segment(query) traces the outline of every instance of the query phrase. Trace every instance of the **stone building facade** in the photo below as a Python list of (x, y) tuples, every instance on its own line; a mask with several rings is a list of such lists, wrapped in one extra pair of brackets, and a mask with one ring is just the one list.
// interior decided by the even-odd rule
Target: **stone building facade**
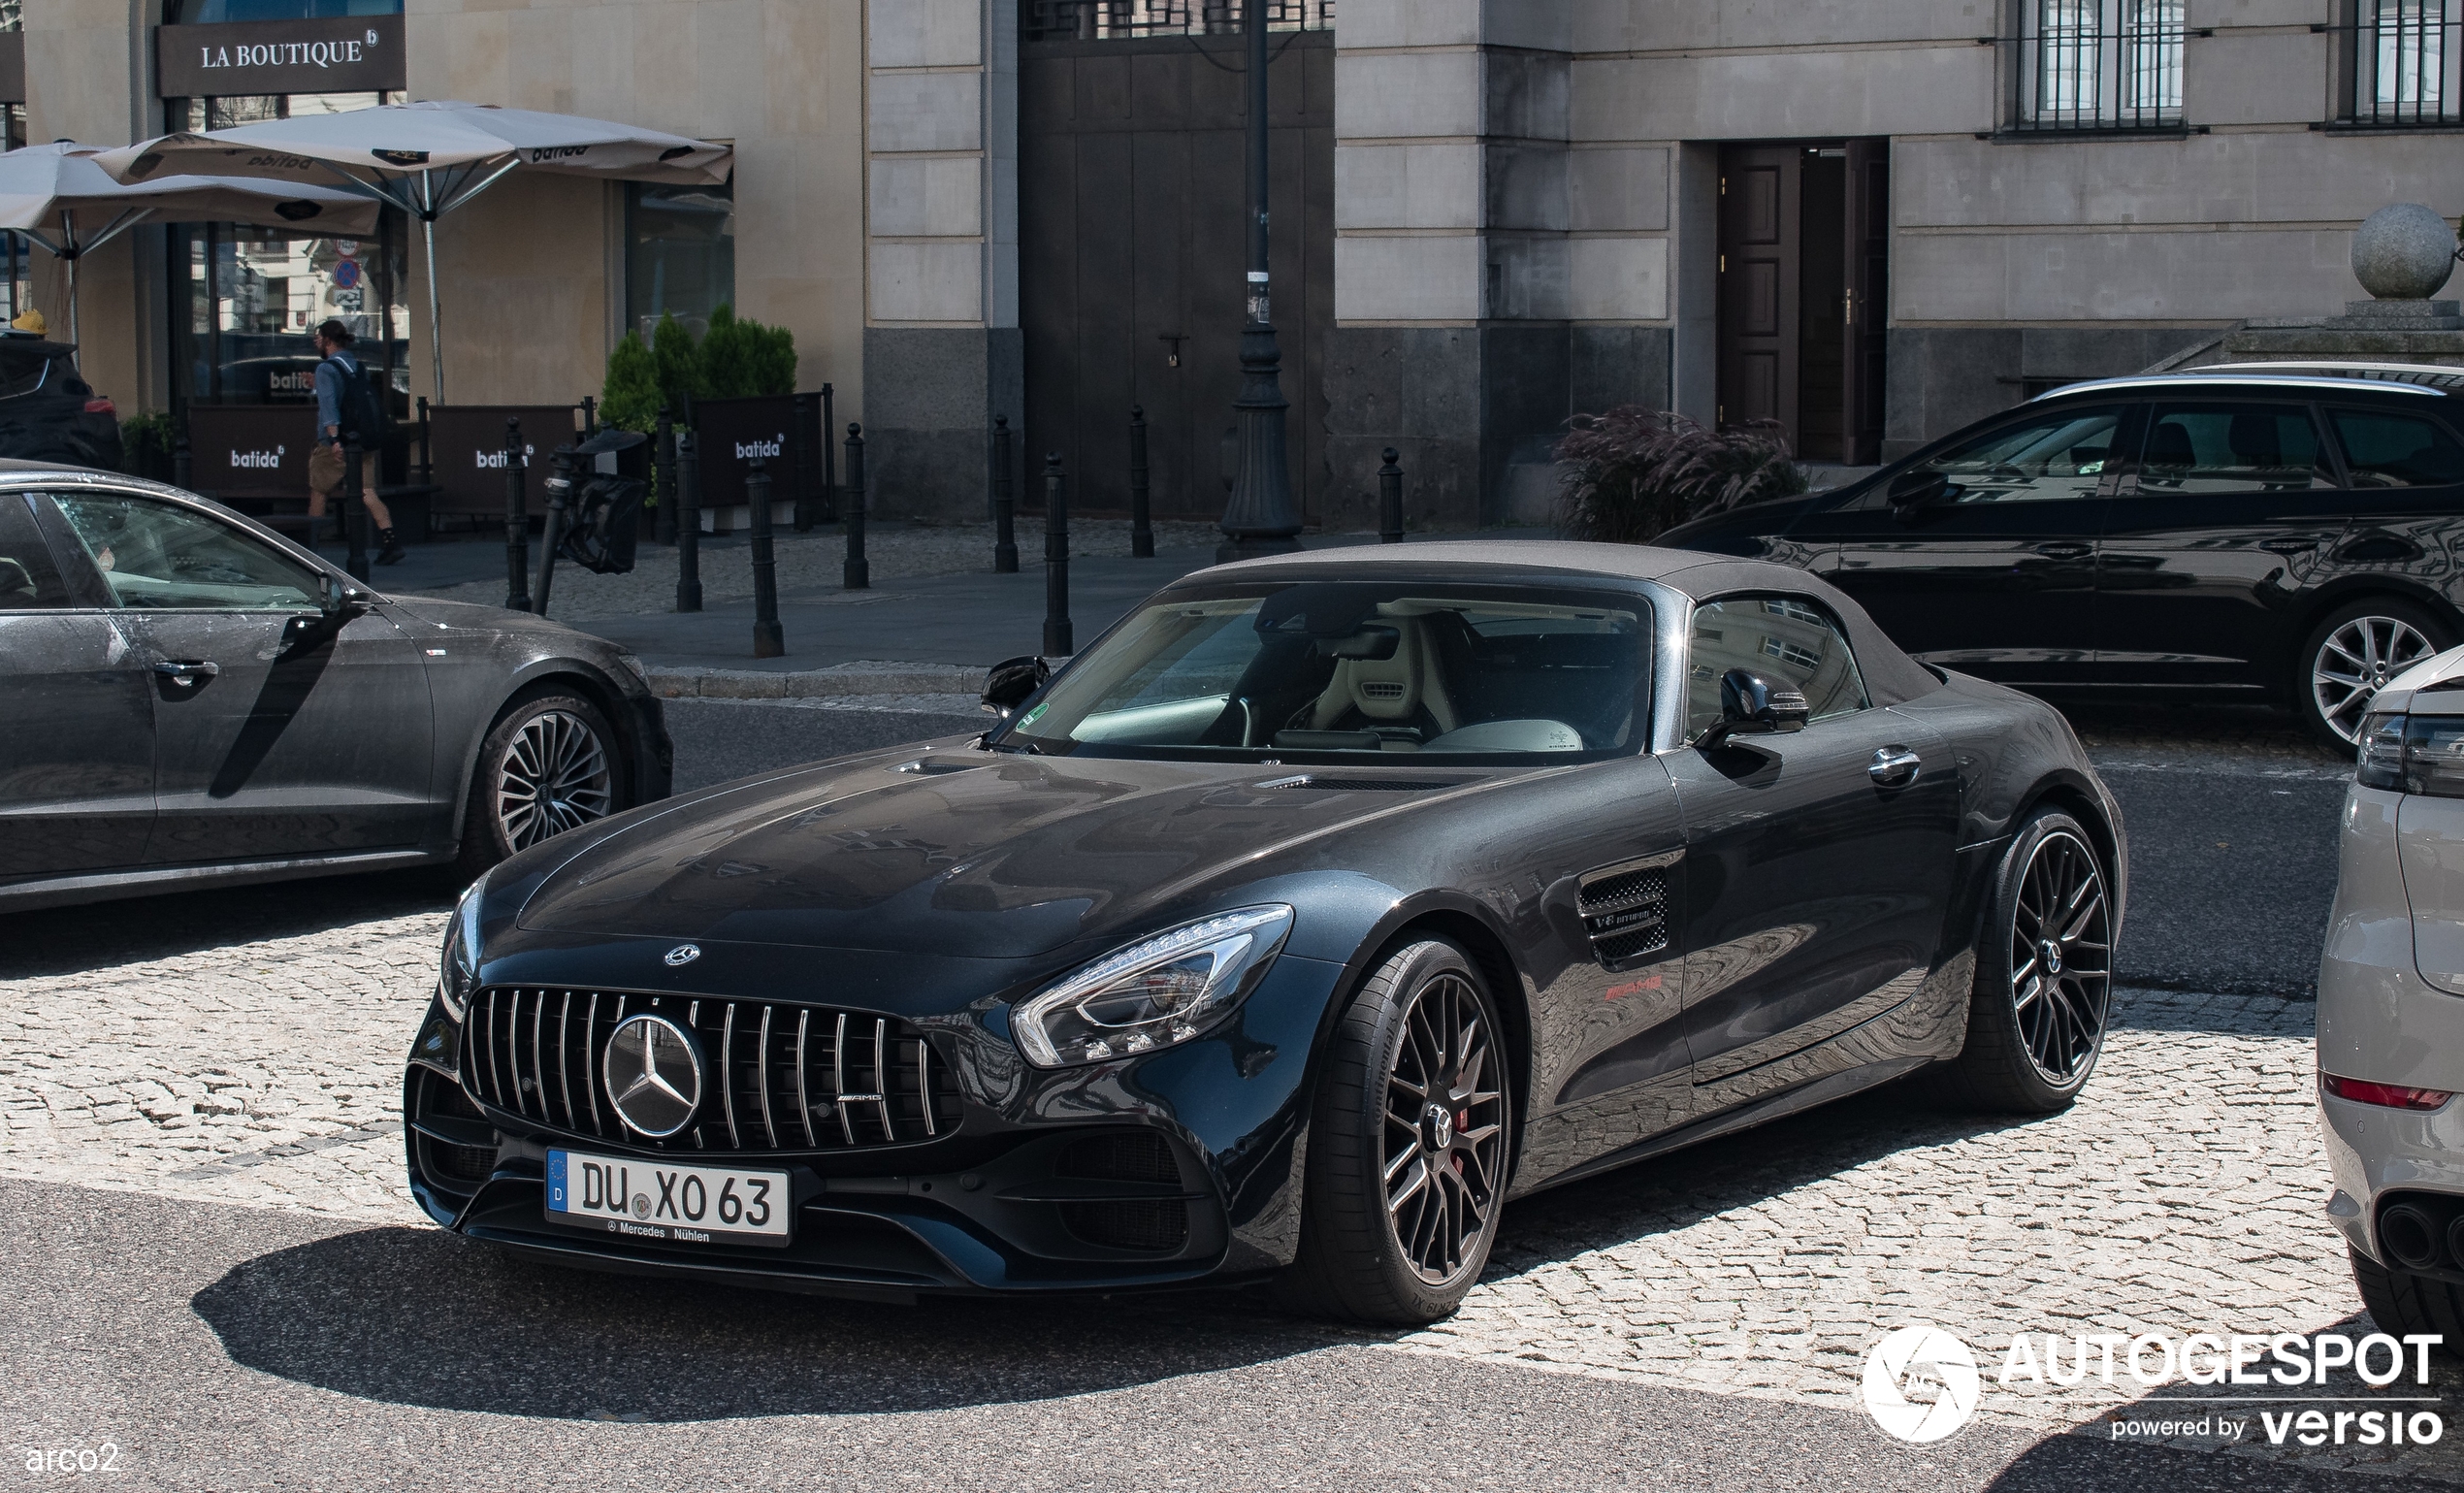
[[(1454, 527), (1538, 516), (1522, 481), (1570, 414), (1638, 402), (1711, 420), (1776, 417), (1809, 459), (1886, 458), (2060, 380), (2135, 371), (2253, 320), (2326, 315), (2359, 293), (2346, 261), (2352, 226), (2389, 201), (2464, 209), (2464, 53), (2455, 0), (1275, 0), (1331, 56), (1292, 75), (1293, 211), (1277, 210), (1278, 251), (1332, 288), (1283, 331), (1293, 420), (1322, 438), (1292, 442), (1311, 520), (1338, 528), (1370, 522), (1380, 451), (1402, 450), (1415, 523)], [(1109, 308), (1080, 285), (1056, 332), (1046, 175), (1054, 111), (1103, 112), (1106, 45), (1121, 48), (1120, 179), (1074, 177), (1074, 256), (1108, 223), (1148, 215), (1131, 177), (1161, 168), (1151, 81), (1176, 78), (1179, 131), (1226, 55), (1219, 4), (1191, 0), (404, 0), (405, 92), (610, 116), (736, 145), (732, 277), (739, 310), (795, 330), (807, 387), (833, 381), (842, 416), (867, 423), (880, 511), (958, 516), (982, 512), (990, 419), (1008, 414), (1023, 453), (1046, 446), (1023, 418), (1064, 369), (1118, 364), (1085, 428), (1169, 403), (1168, 376), (1231, 345), (1204, 297)], [(562, 182), (491, 193), (441, 233), (448, 362), (458, 399), (570, 398), (588, 390), (626, 318), (624, 189)], [(126, 142), (164, 125), (151, 48), (166, 0), (24, 0), (27, 138)], [(160, 407), (173, 394), (168, 239), (141, 234), (85, 271), (87, 364), (127, 407)], [(1203, 513), (1221, 502), (1209, 427), (1157, 464), (1157, 510)], [(1202, 140), (1171, 157), (1197, 266), (1228, 205)], [(1067, 51), (1075, 93), (1042, 101), (1021, 82)], [(1071, 438), (1077, 467), (1112, 470), (1110, 438)], [(1077, 334), (1118, 310), (1117, 345)], [(1091, 506), (1119, 489), (1088, 476)]]

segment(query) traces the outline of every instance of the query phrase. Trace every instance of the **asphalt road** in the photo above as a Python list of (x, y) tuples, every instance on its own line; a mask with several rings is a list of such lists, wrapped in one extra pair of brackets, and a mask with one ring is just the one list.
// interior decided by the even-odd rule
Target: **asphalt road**
[[(2349, 769), (2302, 744), (2279, 724), (2263, 717), (2245, 729), (2188, 737), (2170, 730), (2172, 714), (2105, 712), (2082, 718), (2092, 757), (2123, 806), (2130, 844), (2130, 902), (2116, 967), (2124, 984), (2234, 994), (2310, 994), (2315, 987), (2323, 930), (2336, 881), (2336, 825)], [(679, 791), (804, 761), (983, 729), (986, 717), (690, 700), (669, 702), (667, 719), (678, 749)]]
[[(870, 1307), (570, 1273), (507, 1259), (437, 1231), (21, 1180), (0, 1180), (0, 1466), (22, 1469), (43, 1449), (115, 1447), (115, 1475), (19, 1471), (25, 1484), (150, 1488), (1861, 1488), (2051, 1490), (2120, 1487), (2395, 1490), (2423, 1483), (1978, 1423), (1933, 1448), (1889, 1443), (1861, 1412), (1397, 1349), (1378, 1335), (1329, 1330), (1233, 1297)], [(2130, 820), (2135, 886), (2121, 969), (2125, 982), (2251, 994), (2306, 991), (2333, 882), (2334, 765), (2279, 742), (2185, 742), (2122, 732), (2089, 737)], [(438, 877), (405, 875), (206, 893), (0, 920), (0, 985), (443, 906), (451, 893)], [(694, 702), (671, 707), (682, 789), (849, 751), (979, 730), (981, 716)], [(1571, 1188), (1516, 1215), (1522, 1231), (1601, 1200)], [(1777, 1127), (1718, 1146), (1766, 1158), (1800, 1144)]]
[(531, 1265), (440, 1233), (19, 1182), (0, 1182), (0, 1359), (8, 1459), (23, 1469), (29, 1450), (113, 1447), (115, 1474), (21, 1475), (24, 1485), (152, 1488), (452, 1488), (1416, 1489), (1840, 1488), (2071, 1493), (2081, 1488), (2386, 1490), (2438, 1485), (1974, 1424), (1948, 1443), (1918, 1449), (1884, 1440), (1861, 1413), (1405, 1352), (1219, 1298), (867, 1307), (570, 1273)]

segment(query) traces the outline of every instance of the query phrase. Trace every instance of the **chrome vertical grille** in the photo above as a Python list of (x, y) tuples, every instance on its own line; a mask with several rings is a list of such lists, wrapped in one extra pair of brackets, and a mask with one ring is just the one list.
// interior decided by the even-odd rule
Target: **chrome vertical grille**
[[(952, 1133), (960, 1114), (956, 1089), (919, 1029), (900, 1020), (818, 1007), (537, 988), (490, 988), (475, 994), (465, 1021), (461, 1071), (470, 1098), (553, 1129), (656, 1151), (837, 1151), (914, 1143)], [(626, 1015), (653, 1009), (692, 1029), (704, 1056), (705, 1089), (692, 1127), (661, 1142), (626, 1129), (609, 1101), (601, 1069), (608, 1041)]]

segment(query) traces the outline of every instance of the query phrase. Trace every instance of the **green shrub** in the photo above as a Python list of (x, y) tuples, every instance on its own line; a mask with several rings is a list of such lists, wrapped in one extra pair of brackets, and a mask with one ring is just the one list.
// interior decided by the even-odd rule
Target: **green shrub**
[(730, 305), (723, 304), (715, 309), (698, 350), (704, 398), (730, 398), (794, 394), (796, 369), (793, 333), (734, 315)]
[(708, 397), (698, 351), (692, 334), (670, 314), (663, 314), (654, 331), (651, 345), (658, 385), (664, 401), (681, 420), (690, 400)]
[(604, 425), (644, 433), (654, 431), (661, 394), (654, 355), (637, 332), (628, 332), (608, 357), (598, 418)]
[(1781, 425), (1774, 421), (1747, 422), (1725, 431), (1713, 431), (1683, 415), (1628, 405), (1599, 415), (1576, 415), (1554, 451), (1559, 460), (1575, 464), (1566, 479), (1562, 525), (1570, 538), (1640, 544), (1686, 521), (1749, 503), (1796, 495), (1808, 489), (1805, 475), (1790, 457)]
[(129, 417), (120, 422), (124, 465), (129, 474), (165, 482), (175, 479), (174, 449), (176, 427), (169, 412), (157, 411)]

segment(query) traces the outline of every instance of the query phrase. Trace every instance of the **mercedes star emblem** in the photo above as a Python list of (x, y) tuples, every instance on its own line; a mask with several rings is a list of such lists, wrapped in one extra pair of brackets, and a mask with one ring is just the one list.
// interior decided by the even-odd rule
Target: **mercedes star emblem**
[(699, 957), (701, 953), (697, 945), (688, 943), (679, 945), (667, 952), (664, 957), (666, 964), (671, 967), (679, 967)]
[(629, 1127), (647, 1138), (664, 1139), (688, 1127), (698, 1106), (704, 1080), (701, 1055), (691, 1032), (665, 1017), (644, 1012), (626, 1018), (612, 1033), (602, 1063), (602, 1076), (614, 1110)]

